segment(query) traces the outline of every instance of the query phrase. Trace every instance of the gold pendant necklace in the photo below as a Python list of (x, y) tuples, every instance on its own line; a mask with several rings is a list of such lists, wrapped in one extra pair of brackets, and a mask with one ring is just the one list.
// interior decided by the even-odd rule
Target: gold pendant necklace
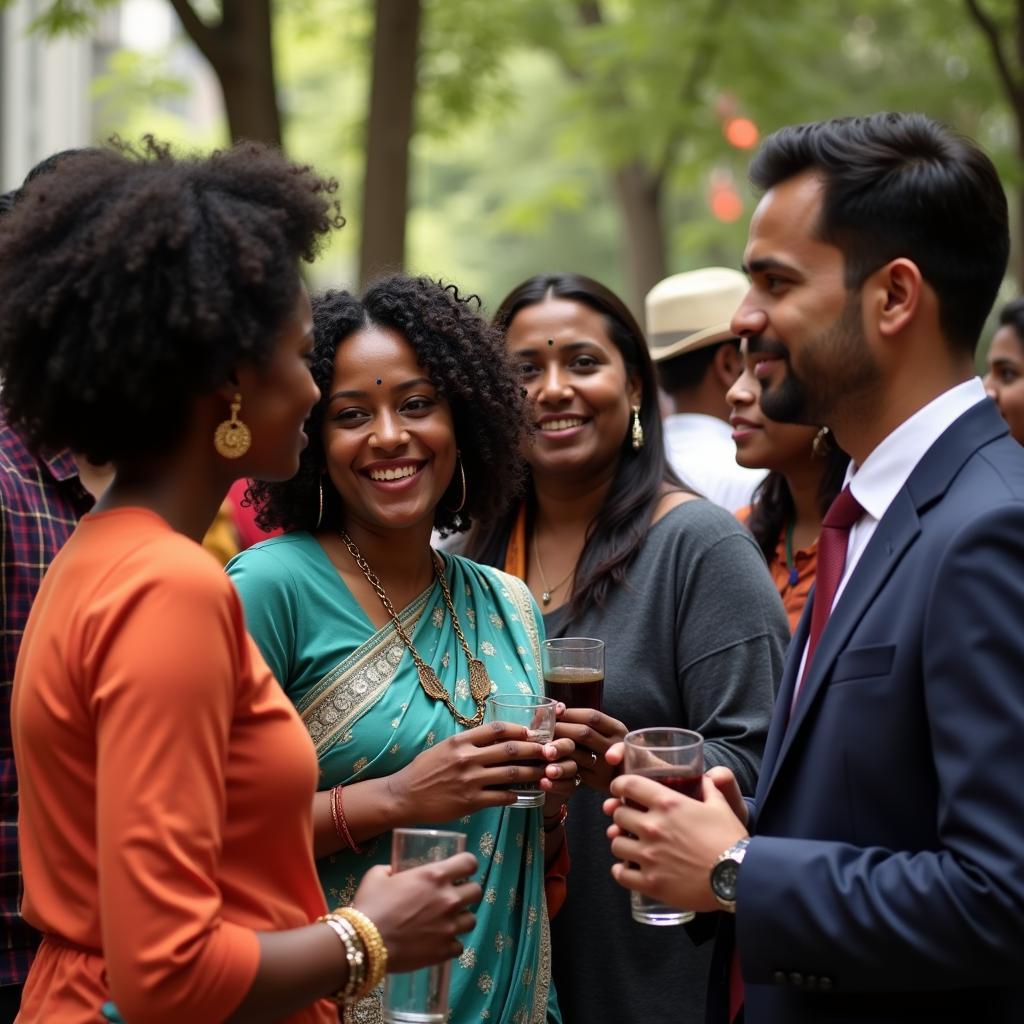
[(553, 587), (549, 586), (546, 580), (539, 554), (539, 546), (535, 535), (534, 537), (533, 550), (536, 563), (541, 580), (542, 586), (542, 603), (545, 607), (550, 604), (555, 591), (559, 590), (574, 574), (576, 567), (575, 565), (566, 576), (557, 584)]
[(476, 714), (471, 719), (458, 711), (450, 695), (431, 666), (424, 662), (400, 620), (379, 579), (373, 572), (355, 544), (344, 530), (339, 530), (340, 537), (358, 567), (379, 598), (398, 635), (409, 651), (416, 666), (420, 684), (425, 693), (434, 700), (443, 702), (459, 724), (471, 728), (482, 723), (486, 700), (490, 694), (492, 685), (483, 662), (472, 655), (458, 619), (439, 556), (431, 550), (433, 570), (441, 588), (445, 603), (452, 618), (452, 624), (460, 645), (469, 663), (470, 691), (476, 707)]

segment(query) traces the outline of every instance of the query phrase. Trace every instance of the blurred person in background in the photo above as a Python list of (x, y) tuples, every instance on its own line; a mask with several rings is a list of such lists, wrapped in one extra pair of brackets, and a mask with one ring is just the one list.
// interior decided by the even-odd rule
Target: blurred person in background
[(1005, 304), (998, 315), (1000, 325), (990, 344), (986, 357), (987, 371), (984, 380), (986, 391), (996, 402), (1009, 427), (1011, 434), (1018, 443), (1024, 444), (1024, 297)]
[[(368, 870), (389, 860), (391, 829), (424, 825), (463, 832), (481, 864), (477, 879), (486, 894), (462, 957), (452, 968), (449, 1002), (452, 1021), (538, 1024), (559, 1019), (550, 973), (545, 872), (565, 878), (562, 808), (578, 777), (568, 738), (544, 745), (526, 741), (523, 728), (483, 722), (485, 703), (490, 694), (543, 693), (540, 653), (544, 625), (523, 581), (431, 547), (431, 531), (460, 533), (473, 523), (490, 526), (522, 482), (521, 442), (527, 427), (525, 404), (501, 338), (457, 291), (428, 279), (397, 276), (374, 282), (362, 297), (335, 291), (314, 297), (314, 374), (322, 395), (309, 424), (310, 439), (297, 477), (251, 488), (259, 524), (288, 531), (239, 555), (227, 568), (243, 600), (252, 635), (304, 721), (320, 758), (313, 841), (321, 883), (330, 901), (346, 902)], [(538, 781), (547, 794), (544, 807), (518, 810), (506, 784)], [(381, 1019), (378, 993), (353, 1009), (357, 1019)]]
[(655, 285), (645, 298), (647, 337), (659, 382), (672, 406), (663, 423), (669, 465), (688, 488), (732, 512), (750, 504), (754, 490), (765, 477), (764, 470), (736, 462), (729, 426), (729, 404), (725, 395), (743, 368), (737, 340), (728, 323), (746, 289), (746, 277), (734, 269), (708, 268), (672, 275)]
[[(477, 886), (454, 886), (475, 869), (472, 856), (452, 859), (439, 870), (367, 877), (354, 902), (366, 915), (352, 934), (326, 908), (310, 854), (315, 758), (307, 736), (245, 630), (240, 602), (224, 573), (198, 544), (230, 484), (239, 475), (289, 476), (297, 470), (305, 420), (319, 394), (309, 371), (312, 314), (297, 268), (341, 217), (330, 195), (335, 185), (252, 143), (206, 158), (176, 159), (150, 139), (141, 151), (124, 148), (71, 156), (28, 185), (0, 229), (0, 397), (8, 421), (35, 451), (72, 449), (94, 464), (113, 464), (115, 478), (52, 562), (28, 618), (13, 681), (11, 725), (20, 785), (19, 841), (25, 884), (24, 917), (45, 935), (26, 981), (18, 1021), (93, 1024), (104, 1016), (132, 1021), (337, 1021), (337, 1007), (324, 997), (370, 983), (383, 969), (406, 970), (457, 954), (456, 933), (473, 926), (465, 907), (480, 896)], [(349, 971), (359, 953), (367, 969)]]
[(684, 487), (666, 462), (654, 369), (641, 329), (620, 299), (601, 284), (580, 274), (534, 276), (511, 291), (494, 314), (530, 402), (534, 434), (524, 447), (529, 468), (526, 494), (495, 529), (471, 537), (470, 555), (523, 578), (540, 604), (548, 637), (589, 636), (607, 642), (603, 710), (568, 709), (555, 732), (577, 743), (576, 759), (586, 786), (572, 801), (566, 825), (572, 863), (566, 905), (553, 923), (554, 972), (567, 1023), (702, 1021), (709, 948), (695, 949), (682, 929), (657, 929), (631, 921), (628, 903), (613, 883), (601, 804), (613, 775), (601, 754), (628, 729), (658, 725), (687, 727), (703, 733), (708, 765), (728, 765), (753, 791), (788, 632), (784, 611), (754, 540), (730, 513)]
[(835, 444), (827, 428), (778, 423), (766, 417), (759, 405), (763, 379), (782, 369), (778, 356), (773, 356), (760, 339), (742, 339), (740, 350), (745, 363), (743, 371), (728, 393), (737, 463), (744, 466), (769, 470), (768, 475), (757, 488), (752, 505), (737, 512), (737, 517), (749, 527), (764, 555), (789, 618), (791, 630), (795, 630), (816, 575), (818, 538), (822, 517), (840, 491), (849, 459)]

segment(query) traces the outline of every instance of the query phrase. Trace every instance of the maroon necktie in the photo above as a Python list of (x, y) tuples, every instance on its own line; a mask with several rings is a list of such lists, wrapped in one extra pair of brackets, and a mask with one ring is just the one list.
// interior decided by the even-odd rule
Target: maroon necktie
[(814, 654), (829, 617), (845, 566), (850, 528), (862, 517), (864, 510), (847, 486), (840, 492), (824, 516), (818, 541), (815, 586), (807, 650), (803, 672), (795, 689), (791, 708), (795, 706), (800, 691), (809, 671)]

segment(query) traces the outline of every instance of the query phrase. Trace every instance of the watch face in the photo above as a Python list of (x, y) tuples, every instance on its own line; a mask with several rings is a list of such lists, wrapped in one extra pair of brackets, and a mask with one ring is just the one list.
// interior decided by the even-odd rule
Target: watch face
[(738, 872), (739, 864), (732, 859), (723, 861), (716, 866), (713, 890), (719, 898), (727, 902), (734, 902), (736, 898)]

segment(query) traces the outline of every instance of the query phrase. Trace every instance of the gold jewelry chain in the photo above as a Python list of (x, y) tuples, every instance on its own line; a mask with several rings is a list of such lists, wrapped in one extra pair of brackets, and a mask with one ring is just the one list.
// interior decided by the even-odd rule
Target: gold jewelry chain
[(561, 588), (574, 574), (576, 570), (575, 564), (567, 575), (557, 584), (553, 588), (548, 586), (540, 559), (539, 550), (539, 546), (535, 533), (532, 547), (542, 584), (542, 603), (545, 607), (550, 604), (552, 599), (553, 593)]
[(471, 718), (463, 715), (456, 707), (450, 695), (432, 668), (424, 662), (399, 618), (379, 579), (373, 572), (355, 544), (344, 530), (339, 530), (340, 537), (358, 567), (379, 598), (399, 637), (408, 650), (416, 666), (421, 687), (428, 696), (445, 704), (460, 725), (471, 728), (482, 723), (486, 701), (491, 691), (491, 682), (482, 661), (473, 657), (458, 619), (439, 556), (431, 550), (433, 570), (440, 584), (458, 641), (468, 660), (470, 671), (470, 689), (476, 708), (476, 714)]

